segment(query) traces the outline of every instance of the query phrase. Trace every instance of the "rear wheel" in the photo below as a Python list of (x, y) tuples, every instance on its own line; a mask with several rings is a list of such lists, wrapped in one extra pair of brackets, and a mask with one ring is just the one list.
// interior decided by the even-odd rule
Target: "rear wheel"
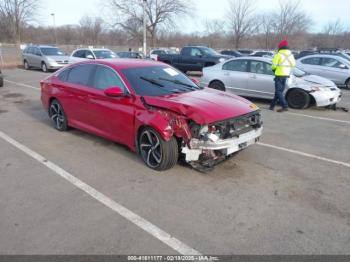
[(143, 129), (139, 137), (139, 151), (144, 162), (147, 166), (155, 170), (160, 171), (166, 170), (171, 168), (177, 163), (178, 159), (178, 145), (176, 140), (173, 136), (169, 141), (166, 141), (160, 136), (158, 132), (151, 128), (147, 127), (148, 128)]
[(50, 105), (49, 110), (49, 115), (52, 121), (55, 128), (60, 131), (64, 131), (68, 130), (68, 123), (67, 118), (65, 114), (62, 106), (57, 100), (53, 100)]
[(3, 82), (4, 82), (2, 77), (0, 75), (0, 87), (3, 87)]
[(25, 59), (24, 64), (24, 68), (25, 70), (29, 70), (30, 68), (30, 67), (27, 61)]
[(287, 100), (289, 107), (296, 109), (304, 109), (308, 107), (310, 103), (310, 97), (308, 93), (303, 90), (299, 89), (292, 89), (288, 94), (287, 96)]
[(211, 88), (222, 91), (225, 91), (225, 87), (223, 83), (220, 81), (214, 81), (209, 84), (209, 88)]
[(350, 91), (350, 77), (346, 82), (345, 84), (347, 89), (349, 89)]

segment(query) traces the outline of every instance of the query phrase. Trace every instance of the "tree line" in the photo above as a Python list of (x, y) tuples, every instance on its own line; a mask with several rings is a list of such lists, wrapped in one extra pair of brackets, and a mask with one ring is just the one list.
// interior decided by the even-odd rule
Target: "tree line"
[(97, 45), (138, 47), (142, 46), (143, 14), (143, 4), (145, 4), (147, 39), (149, 47), (180, 47), (186, 45), (204, 45), (216, 48), (249, 48), (274, 49), (277, 42), (283, 38), (288, 38), (293, 48), (298, 49), (304, 49), (312, 47), (327, 47), (350, 48), (350, 30), (344, 26), (340, 20), (332, 21), (325, 25), (321, 32), (315, 33), (309, 32), (314, 22), (303, 8), (302, 2), (293, 0), (280, 2), (278, 7), (270, 11), (260, 12), (256, 7), (256, 0), (228, 0), (229, 7), (222, 20), (214, 19), (203, 19), (204, 30), (200, 32), (186, 33), (182, 32), (177, 23), (179, 19), (192, 17), (195, 12), (195, 3), (188, 0), (119, 0), (109, 0), (103, 1), (104, 14), (105, 18), (85, 16), (81, 18), (77, 25), (67, 25), (55, 27), (51, 26), (33, 26), (42, 3), (38, 0), (0, 0), (0, 42), (11, 43), (26, 43), (72, 45)]

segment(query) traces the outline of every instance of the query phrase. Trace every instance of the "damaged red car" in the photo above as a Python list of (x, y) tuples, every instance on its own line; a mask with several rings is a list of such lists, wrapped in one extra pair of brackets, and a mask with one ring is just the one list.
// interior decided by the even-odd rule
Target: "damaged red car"
[(185, 75), (172, 67), (162, 63), (150, 61), (139, 61), (124, 59), (93, 61), (74, 64), (60, 70), (41, 82), (41, 99), (44, 107), (57, 130), (64, 131), (72, 127), (94, 134), (127, 146), (132, 150), (139, 153), (147, 166), (156, 170), (165, 170), (174, 166), (180, 158), (199, 170), (203, 171), (211, 168), (235, 153), (258, 141), (262, 133), (262, 122), (259, 108), (249, 101), (235, 95), (207, 88), (201, 88)]

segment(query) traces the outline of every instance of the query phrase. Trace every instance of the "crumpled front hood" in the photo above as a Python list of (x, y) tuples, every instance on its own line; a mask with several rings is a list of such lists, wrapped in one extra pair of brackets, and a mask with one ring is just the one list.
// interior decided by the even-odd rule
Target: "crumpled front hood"
[(321, 85), (327, 87), (333, 87), (335, 84), (330, 80), (326, 79), (326, 78), (314, 75), (306, 75), (300, 78), (307, 82), (311, 84)]
[(158, 107), (170, 110), (185, 116), (199, 124), (207, 124), (244, 115), (259, 109), (254, 104), (247, 100), (238, 96), (224, 92), (208, 88), (204, 88), (206, 89), (190, 92), (158, 97), (152, 97), (148, 96), (144, 97), (147, 104)]

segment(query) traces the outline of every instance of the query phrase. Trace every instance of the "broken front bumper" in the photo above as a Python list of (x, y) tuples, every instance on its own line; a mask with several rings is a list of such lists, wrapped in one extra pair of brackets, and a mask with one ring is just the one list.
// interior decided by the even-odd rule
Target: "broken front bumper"
[(312, 95), (314, 97), (316, 104), (318, 107), (332, 105), (337, 103), (340, 102), (342, 94), (340, 90), (336, 90), (334, 91), (328, 90), (330, 91), (321, 91), (311, 92), (310, 95)]
[(247, 147), (248, 146), (253, 144), (257, 142), (262, 133), (263, 127), (256, 129), (240, 135), (238, 137), (222, 140), (221, 139), (215, 142), (208, 140), (209, 141), (204, 141), (197, 139), (191, 139), (190, 144), (190, 149), (187, 145), (182, 149), (182, 153), (184, 153), (186, 157), (187, 162), (195, 161), (199, 160), (200, 155), (207, 150), (220, 150), (226, 156), (228, 156)]

